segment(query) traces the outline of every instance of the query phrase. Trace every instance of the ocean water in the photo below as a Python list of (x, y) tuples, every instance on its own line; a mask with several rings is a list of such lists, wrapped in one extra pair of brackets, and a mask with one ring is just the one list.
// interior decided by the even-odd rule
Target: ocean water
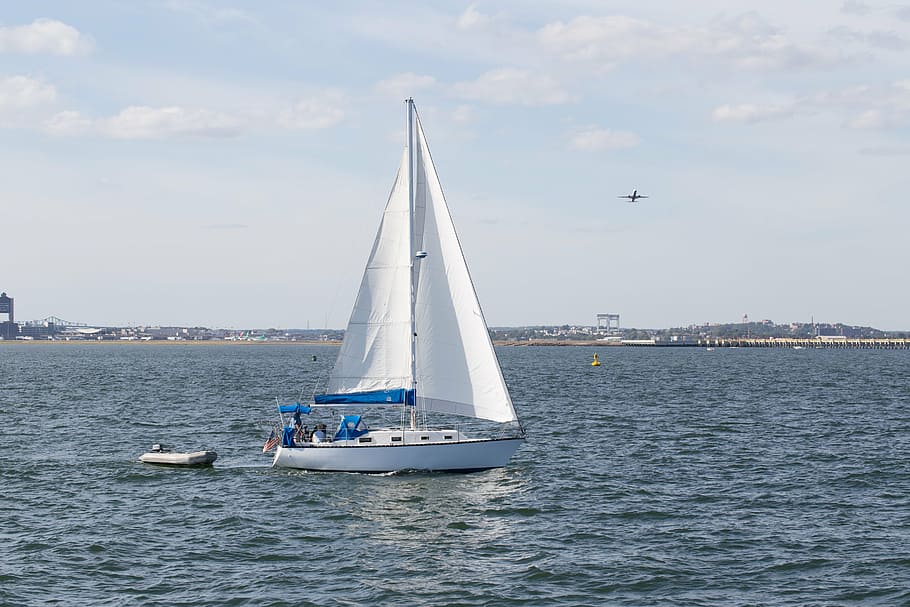
[[(529, 439), (507, 468), (471, 474), (402, 473), (387, 475), (313, 473), (270, 468), (270, 457), (260, 452), (278, 400), (292, 401), (328, 372), (338, 348), (294, 345), (0, 344), (0, 605), (539, 605), (758, 606), (910, 605), (910, 353), (903, 351), (601, 348), (602, 367), (589, 366), (595, 349), (584, 347), (501, 348), (497, 352)], [(175, 469), (143, 465), (136, 460), (155, 441), (181, 449), (214, 448), (220, 457), (211, 469)]]

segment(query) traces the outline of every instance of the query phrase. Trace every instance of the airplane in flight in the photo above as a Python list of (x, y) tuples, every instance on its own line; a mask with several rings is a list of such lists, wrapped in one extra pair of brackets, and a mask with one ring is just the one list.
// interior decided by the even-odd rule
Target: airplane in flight
[(632, 203), (636, 202), (636, 200), (644, 198), (648, 198), (648, 196), (639, 194), (638, 193), (636, 188), (631, 194), (618, 196), (618, 198), (623, 198), (627, 199)]

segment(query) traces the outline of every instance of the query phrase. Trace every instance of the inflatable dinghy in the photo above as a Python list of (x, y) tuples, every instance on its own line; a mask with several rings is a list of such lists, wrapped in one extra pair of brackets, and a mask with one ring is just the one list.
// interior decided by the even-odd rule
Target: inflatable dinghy
[(161, 447), (161, 445), (155, 444), (151, 451), (144, 454), (138, 459), (143, 462), (152, 464), (182, 466), (207, 466), (212, 464), (217, 458), (217, 454), (215, 451), (205, 450), (184, 453), (178, 452), (172, 452)]

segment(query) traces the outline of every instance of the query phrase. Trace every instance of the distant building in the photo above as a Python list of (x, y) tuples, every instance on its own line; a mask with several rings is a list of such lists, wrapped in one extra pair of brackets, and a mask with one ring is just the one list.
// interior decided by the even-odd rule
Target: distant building
[(19, 327), (19, 332), (21, 336), (30, 337), (34, 339), (47, 339), (54, 336), (56, 333), (56, 328), (53, 323), (45, 322), (27, 322)]
[(838, 324), (834, 325), (823, 325), (819, 324), (816, 328), (816, 333), (818, 337), (829, 337), (858, 338), (862, 337), (862, 328)]
[(596, 315), (598, 331), (605, 330), (612, 334), (620, 332), (620, 315), (615, 313), (599, 313)]
[(18, 326), (15, 322), (14, 313), (14, 299), (9, 297), (4, 292), (0, 294), (0, 315), (5, 315), (6, 319), (0, 322), (0, 338), (7, 339), (14, 339), (18, 336), (19, 332)]

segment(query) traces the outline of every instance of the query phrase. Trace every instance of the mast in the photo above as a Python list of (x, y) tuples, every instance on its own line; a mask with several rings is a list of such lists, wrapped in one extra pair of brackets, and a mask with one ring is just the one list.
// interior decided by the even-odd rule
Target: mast
[[(415, 175), (414, 132), (414, 104), (413, 99), (409, 97), (406, 101), (408, 110), (407, 115), (408, 177), (409, 205), (409, 270), (410, 278), (409, 282), (410, 288), (410, 347), (411, 389), (414, 396), (414, 403), (410, 409), (410, 430), (416, 430), (416, 405), (417, 401), (416, 370), (416, 316), (415, 312), (416, 302), (414, 234), (414, 223), (416, 200), (414, 182)], [(408, 406), (406, 396), (404, 407)]]

